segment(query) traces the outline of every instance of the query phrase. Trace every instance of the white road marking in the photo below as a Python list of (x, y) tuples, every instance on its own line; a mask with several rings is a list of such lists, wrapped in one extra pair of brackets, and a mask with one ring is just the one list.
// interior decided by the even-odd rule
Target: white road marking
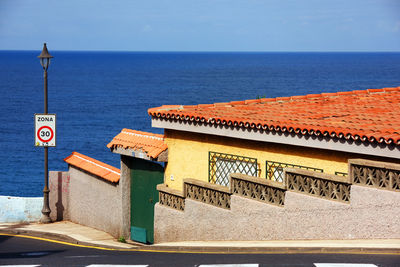
[(378, 267), (377, 265), (373, 264), (360, 264), (342, 263), (315, 263), (313, 264), (317, 267)]
[(212, 265), (199, 265), (199, 267), (259, 267), (259, 264), (214, 264)]
[(147, 267), (150, 265), (121, 265), (105, 264), (91, 264), (93, 265), (88, 265), (85, 267), (112, 267), (110, 266), (115, 267)]
[(0, 265), (0, 267), (37, 267), (42, 265)]

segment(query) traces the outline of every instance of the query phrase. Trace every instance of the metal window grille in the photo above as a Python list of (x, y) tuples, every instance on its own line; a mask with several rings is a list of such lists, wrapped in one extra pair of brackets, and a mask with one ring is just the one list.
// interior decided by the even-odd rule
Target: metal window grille
[(335, 171), (335, 175), (342, 176), (348, 176), (348, 173)]
[(278, 181), (279, 182), (283, 182), (283, 168), (287, 167), (292, 168), (297, 168), (310, 170), (323, 173), (323, 169), (298, 165), (287, 163), (271, 161), (266, 161), (266, 178), (270, 180)]
[(257, 176), (257, 159), (236, 155), (227, 154), (215, 152), (209, 152), (209, 182), (217, 184), (224, 186), (229, 186), (229, 175), (232, 173), (240, 173), (249, 175), (253, 176)]

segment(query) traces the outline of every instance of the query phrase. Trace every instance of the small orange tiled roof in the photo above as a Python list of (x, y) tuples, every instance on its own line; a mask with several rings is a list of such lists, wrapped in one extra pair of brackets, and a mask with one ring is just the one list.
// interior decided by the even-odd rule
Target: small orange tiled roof
[(217, 124), (262, 129), (266, 131), (291, 132), (302, 134), (319, 135), (382, 143), (394, 143), (400, 146), (400, 87), (393, 88), (373, 89), (333, 93), (311, 94), (310, 95), (250, 100), (190, 106), (163, 106), (149, 109), (148, 113), (153, 117), (165, 120), (197, 121), (207, 124)]
[(145, 132), (138, 131), (124, 128), (118, 135), (114, 137), (112, 141), (107, 145), (108, 148), (121, 147), (126, 149), (127, 148), (144, 152), (150, 157), (156, 159), (163, 151), (167, 150), (168, 146), (164, 141), (164, 136), (160, 134), (156, 134)]
[(119, 169), (107, 164), (94, 159), (84, 155), (77, 152), (72, 152), (72, 154), (63, 160), (69, 164), (79, 168), (104, 179), (114, 183), (118, 182), (120, 178), (120, 171)]

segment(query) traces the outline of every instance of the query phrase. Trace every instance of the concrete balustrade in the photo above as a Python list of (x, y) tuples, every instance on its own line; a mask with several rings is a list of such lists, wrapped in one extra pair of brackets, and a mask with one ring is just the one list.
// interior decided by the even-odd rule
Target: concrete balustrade
[[(184, 212), (172, 209), (157, 203), (155, 207), (155, 243), (194, 240), (291, 240), (314, 239), (361, 239), (400, 238), (400, 194), (395, 190), (381, 190), (378, 186), (374, 187), (357, 183), (352, 185), (354, 178), (350, 170), (350, 177), (344, 177), (297, 169), (285, 169), (285, 178), (283, 184), (241, 174), (231, 174), (230, 187), (224, 188), (192, 179), (186, 180), (184, 185), (185, 191), (180, 194), (184, 196)], [(349, 163), (368, 168), (384, 168), (383, 172), (373, 173), (387, 173), (388, 169), (396, 171), (400, 169), (400, 164), (386, 164), (368, 161), (353, 161)], [(214, 204), (216, 200), (207, 201), (215, 195), (222, 192), (229, 200), (229, 208), (222, 208)], [(396, 185), (397, 173), (386, 175), (392, 185)], [(196, 195), (186, 193), (187, 185), (196, 186)], [(237, 182), (244, 183), (238, 188), (234, 189)]]

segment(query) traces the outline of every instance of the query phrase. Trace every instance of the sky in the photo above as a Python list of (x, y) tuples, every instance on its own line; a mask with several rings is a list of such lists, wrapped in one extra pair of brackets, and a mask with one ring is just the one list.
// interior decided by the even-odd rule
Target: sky
[(163, 51), (247, 51), (251, 52), (268, 51), (400, 51), (400, 0), (169, 0), (70, 0), (66, 1), (48, 0), (0, 0), (0, 50), (40, 50), (44, 42), (48, 43), (49, 50)]

